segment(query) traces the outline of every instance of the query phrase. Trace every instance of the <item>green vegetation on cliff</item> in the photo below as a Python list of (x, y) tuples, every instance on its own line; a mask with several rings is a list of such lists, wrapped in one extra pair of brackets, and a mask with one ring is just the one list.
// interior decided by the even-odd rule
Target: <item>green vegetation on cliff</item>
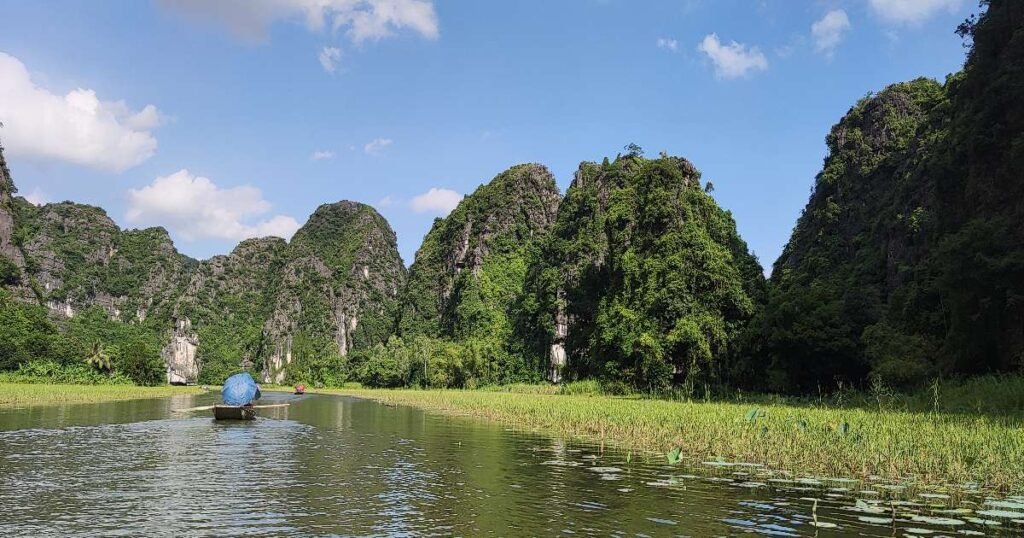
[(282, 268), (287, 243), (280, 237), (244, 240), (228, 256), (216, 256), (198, 265), (192, 274), (183, 294), (176, 302), (175, 311), (179, 317), (191, 320), (200, 344), (196, 350), (201, 366), (198, 383), (219, 384), (228, 376), (239, 371), (245, 359), (255, 363), (262, 357), (264, 343), (263, 324), (269, 315), (272, 283)]
[[(516, 309), (523, 294), (528, 264), (555, 218), (560, 197), (554, 178), (545, 167), (535, 164), (524, 164), (512, 167), (464, 198), (446, 218), (436, 220), (417, 253), (403, 294), (398, 330), (401, 339), (388, 343), (392, 347), (403, 345), (413, 355), (430, 354), (439, 362), (433, 369), (427, 365), (414, 373), (418, 382), (434, 386), (464, 386), (468, 384), (504, 382), (537, 378), (536, 371), (524, 360), (522, 343), (513, 333)], [(375, 383), (371, 375), (363, 381)], [(447, 342), (429, 342), (439, 338)]]
[(1024, 4), (1011, 1), (992, 1), (983, 16), (960, 27), (961, 35), (975, 39), (963, 72), (949, 77), (944, 86), (925, 79), (893, 85), (858, 102), (828, 136), (829, 155), (815, 185), (814, 192), (772, 274), (772, 289), (761, 334), (770, 389), (807, 392), (841, 382), (860, 384), (870, 375), (878, 382), (910, 387), (937, 376), (1019, 371), (1024, 364), (1024, 211), (1020, 202), (1024, 193)]
[[(68, 202), (37, 206), (4, 193), (0, 203), (0, 278), (5, 289), (0, 299), (7, 314), (22, 320), (7, 327), (13, 332), (0, 351), (0, 368), (52, 373), (54, 379), (92, 381), (122, 375), (144, 385), (165, 381), (164, 368), (181, 373), (178, 380), (217, 383), (246, 364), (269, 379), (336, 383), (347, 380), (341, 359), (350, 350), (385, 342), (393, 331), (398, 291), (404, 280), (404, 270), (390, 225), (369, 206), (348, 202), (321, 206), (290, 244), (276, 237), (244, 241), (230, 255), (199, 262), (178, 254), (164, 228), (121, 231), (102, 209)], [(97, 345), (113, 358), (111, 367), (81, 371), (81, 365)]]
[(587, 378), (593, 377), (658, 390), (676, 382), (720, 382), (737, 353), (741, 334), (758, 309), (764, 293), (763, 270), (737, 234), (734, 221), (702, 187), (698, 170), (684, 158), (664, 156), (646, 160), (634, 145), (628, 154), (600, 164), (583, 162), (559, 209), (558, 218), (531, 271), (532, 294), (525, 302), (525, 310), (532, 312), (533, 341), (541, 345), (534, 354), (551, 356), (553, 377)]

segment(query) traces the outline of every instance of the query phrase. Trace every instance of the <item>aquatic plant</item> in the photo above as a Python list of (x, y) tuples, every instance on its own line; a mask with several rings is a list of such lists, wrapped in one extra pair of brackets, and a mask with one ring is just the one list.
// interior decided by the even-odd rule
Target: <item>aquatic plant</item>
[(875, 476), (898, 482), (912, 476), (917, 485), (977, 483), (982, 487), (1002, 491), (1024, 489), (1024, 430), (1020, 427), (1022, 415), (990, 416), (955, 413), (880, 411), (873, 408), (837, 408), (778, 403), (759, 406), (755, 415), (748, 405), (720, 402), (683, 402), (593, 395), (583, 396), (481, 391), (457, 391), (361, 390), (342, 392), (387, 403), (409, 405), (430, 410), (499, 421), (513, 427), (594, 441), (691, 463), (717, 460), (755, 464), (800, 475), (843, 477), (866, 479)]

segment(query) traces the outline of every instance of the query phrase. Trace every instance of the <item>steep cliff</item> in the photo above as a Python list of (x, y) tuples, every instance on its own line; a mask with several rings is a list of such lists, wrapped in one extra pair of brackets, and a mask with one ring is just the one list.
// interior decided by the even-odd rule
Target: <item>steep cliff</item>
[(0, 144), (0, 285), (9, 290), (16, 297), (24, 301), (32, 300), (32, 291), (27, 285), (24, 273), (25, 263), (24, 257), (19, 247), (16, 243), (15, 228), (15, 216), (17, 212), (17, 199), (13, 196), (17, 191), (6, 162), (3, 152), (3, 148)]
[(513, 323), (511, 310), (522, 294), (530, 252), (546, 234), (554, 222), (561, 197), (553, 177), (543, 165), (526, 164), (512, 167), (464, 198), (445, 219), (437, 219), (425, 238), (410, 269), (409, 280), (403, 294), (399, 329), (403, 338), (419, 335), (457, 339), (484, 338), (503, 342), (511, 336)]
[(245, 365), (258, 368), (267, 351), (262, 335), (263, 325), (270, 315), (275, 285), (286, 259), (288, 245), (282, 238), (267, 237), (242, 241), (229, 255), (216, 256), (197, 264), (173, 309), (173, 315), (177, 323), (175, 337), (164, 353), (168, 363), (187, 363), (190, 357), (200, 364), (198, 380), (204, 383), (218, 383)]
[(405, 268), (398, 253), (396, 236), (387, 221), (370, 206), (348, 201), (321, 205), (292, 239), (273, 292), (273, 306), (263, 329), (266, 349), (263, 376), (265, 381), (283, 381), (287, 370), (299, 371), (306, 379), (318, 377), (317, 371), (335, 369), (336, 363), (350, 351), (386, 341), (393, 331), (398, 302), (398, 294), (405, 281)]
[(192, 261), (177, 253), (166, 231), (161, 228), (123, 231), (100, 208), (67, 202), (46, 205), (37, 208), (21, 199), (15, 199), (15, 241), (24, 258), (24, 283), (34, 290), (39, 301), (57, 314), (70, 317), (83, 308), (95, 305), (104, 308), (113, 319), (144, 321), (154, 312), (164, 320), (169, 316), (169, 304), (176, 296)]
[[(930, 191), (908, 162), (910, 147), (923, 153), (935, 150), (923, 145), (935, 111), (948, 104), (943, 88), (934, 81), (924, 79), (894, 85), (857, 103), (831, 131), (826, 140), (830, 152), (808, 203), (797, 223), (792, 236), (773, 268), (771, 300), (766, 311), (770, 380), (776, 388), (799, 387), (808, 389), (840, 379), (850, 383), (864, 378), (870, 369), (860, 339), (866, 327), (878, 321), (893, 291), (906, 276), (906, 262), (916, 256), (912, 251), (927, 247), (922, 231), (934, 217), (926, 209)], [(920, 353), (932, 352), (927, 342), (919, 342)]]
[(762, 331), (770, 385), (776, 389), (808, 390), (842, 381), (858, 383), (872, 375), (890, 384), (913, 385), (935, 376), (1013, 371), (1024, 364), (1024, 176), (1024, 3), (995, 0), (978, 20), (963, 24), (960, 33), (975, 40), (963, 72), (950, 76), (943, 86), (929, 79), (897, 84), (861, 101), (833, 128), (827, 139), (829, 153), (810, 199), (771, 277), (773, 288)]
[(637, 386), (656, 388), (700, 374), (718, 374), (733, 351), (739, 333), (755, 313), (763, 295), (764, 280), (760, 266), (738, 235), (731, 215), (719, 207), (700, 185), (700, 174), (687, 159), (665, 156), (653, 160), (640, 157), (639, 148), (631, 147), (631, 153), (612, 162), (582, 163), (559, 209), (556, 222), (530, 275), (533, 296), (528, 302), (534, 310), (535, 330), (530, 339), (544, 346), (535, 351), (548, 357), (550, 379), (596, 377), (625, 381)]

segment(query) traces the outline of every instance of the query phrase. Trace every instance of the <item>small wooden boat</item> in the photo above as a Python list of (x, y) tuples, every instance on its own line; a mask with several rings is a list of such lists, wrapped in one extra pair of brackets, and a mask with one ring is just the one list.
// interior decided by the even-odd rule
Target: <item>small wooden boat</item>
[(301, 395), (305, 393), (305, 385), (303, 384), (299, 384), (294, 387), (294, 394), (297, 395)]
[(216, 420), (254, 420), (257, 415), (255, 407), (251, 405), (240, 406), (222, 405), (215, 405), (213, 408), (213, 413)]

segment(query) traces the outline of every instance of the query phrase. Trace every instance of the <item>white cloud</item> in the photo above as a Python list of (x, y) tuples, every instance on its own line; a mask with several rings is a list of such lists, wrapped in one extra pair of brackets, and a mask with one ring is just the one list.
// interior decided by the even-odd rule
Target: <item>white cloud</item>
[(160, 0), (161, 4), (178, 11), (193, 19), (214, 21), (224, 25), (234, 34), (245, 39), (259, 41), (266, 39), (268, 29), (275, 21), (302, 21), (310, 31), (319, 32), (326, 28), (337, 31), (343, 28), (350, 39), (357, 44), (367, 40), (376, 40), (393, 35), (396, 30), (409, 29), (429, 39), (436, 39), (439, 34), (437, 15), (431, 0), (183, 0)]
[(662, 48), (670, 50), (674, 52), (678, 51), (678, 41), (674, 39), (666, 38), (659, 38), (656, 43), (658, 48)]
[(126, 215), (127, 221), (135, 225), (161, 225), (179, 235), (186, 241), (209, 238), (235, 240), (272, 235), (289, 239), (299, 227), (299, 223), (290, 216), (279, 215), (253, 223), (244, 222), (271, 211), (271, 204), (264, 199), (260, 190), (251, 186), (220, 188), (208, 178), (193, 175), (186, 168), (167, 176), (157, 177), (152, 183), (140, 189), (129, 189), (129, 205)]
[(391, 145), (393, 141), (391, 139), (383, 138), (378, 138), (371, 141), (364, 146), (364, 153), (371, 155), (378, 155), (384, 151), (384, 149)]
[(749, 47), (734, 41), (723, 46), (716, 33), (712, 33), (706, 36), (698, 46), (698, 50), (704, 52), (712, 61), (715, 67), (716, 75), (721, 78), (736, 78), (745, 76), (755, 71), (762, 71), (768, 69), (768, 61), (764, 54), (756, 47)]
[(394, 203), (392, 196), (388, 195), (378, 201), (375, 205), (379, 208), (386, 208), (391, 207)]
[(941, 10), (946, 10), (951, 13), (956, 11), (962, 4), (964, 0), (868, 0), (869, 5), (873, 12), (887, 22), (895, 24), (913, 24), (922, 22)]
[(28, 194), (23, 195), (24, 198), (33, 205), (40, 206), (44, 205), (49, 202), (48, 196), (44, 193), (37, 187), (33, 188)]
[(811, 27), (811, 32), (815, 42), (815, 47), (818, 52), (830, 56), (843, 37), (843, 34), (849, 30), (851, 26), (847, 15), (845, 11), (841, 9), (837, 9), (828, 12), (819, 20), (813, 23)]
[(337, 70), (337, 65), (340, 60), (342, 52), (339, 48), (333, 47), (324, 47), (319, 54), (319, 62), (325, 71), (332, 74)]
[(34, 84), (24, 64), (14, 57), (0, 52), (0, 120), (5, 126), (1, 135), (8, 155), (41, 160), (61, 160), (99, 169), (119, 172), (139, 164), (153, 155), (157, 147), (157, 141), (150, 131), (160, 124), (160, 114), (154, 105), (147, 105), (140, 111), (134, 112), (122, 101), (101, 101), (92, 89), (76, 89), (62, 96)]
[(796, 48), (793, 44), (787, 44), (786, 45), (780, 46), (775, 49), (775, 54), (780, 58), (786, 59), (790, 57), (795, 52)]
[(324, 150), (319, 150), (314, 152), (311, 156), (312, 160), (326, 160), (333, 159), (335, 155), (334, 151)]
[(434, 187), (425, 193), (418, 195), (411, 200), (410, 206), (416, 213), (434, 212), (442, 215), (446, 215), (452, 211), (460, 202), (463, 196), (453, 190)]

